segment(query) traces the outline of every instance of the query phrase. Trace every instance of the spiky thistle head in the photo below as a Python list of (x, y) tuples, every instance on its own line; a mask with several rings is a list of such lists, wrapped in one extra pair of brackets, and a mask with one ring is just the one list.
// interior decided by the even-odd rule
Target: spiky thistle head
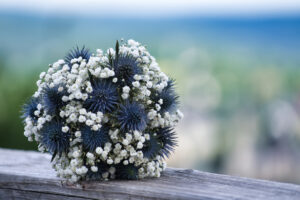
[[(63, 86), (58, 85), (51, 88), (49, 87), (44, 88), (42, 95), (43, 102), (45, 109), (48, 113), (49, 114), (53, 115), (58, 113), (62, 107), (66, 105), (66, 101), (65, 103), (62, 99), (63, 96), (68, 96), (68, 92), (67, 91)], [(62, 91), (58, 90), (60, 89), (63, 88), (63, 90)]]
[(150, 136), (150, 139), (145, 141), (143, 145), (142, 151), (145, 158), (152, 159), (156, 157), (156, 155), (158, 155), (160, 151), (162, 146), (160, 142), (157, 137), (153, 136)]
[(168, 157), (177, 145), (177, 138), (175, 133), (172, 128), (168, 127), (164, 127), (166, 128), (159, 128), (156, 133), (156, 136), (158, 140), (160, 143), (161, 147), (159, 151), (159, 155), (160, 155), (165, 158), (166, 157)]
[(116, 76), (118, 79), (118, 83), (125, 85), (131, 86), (133, 81), (135, 81), (134, 76), (134, 75), (143, 73), (142, 72), (142, 70), (138, 65), (136, 58), (130, 55), (126, 55), (120, 54), (121, 55), (117, 55), (115, 59), (113, 61), (113, 66)]
[(93, 151), (98, 147), (103, 147), (106, 142), (109, 142), (109, 127), (104, 125), (99, 129), (96, 131), (92, 130), (90, 126), (85, 125), (81, 128), (82, 142), (83, 146), (85, 150), (92, 152)]
[(175, 110), (179, 103), (178, 98), (179, 100), (179, 98), (175, 91), (174, 86), (174, 82), (173, 80), (169, 80), (168, 83), (167, 87), (166, 87), (160, 92), (156, 91), (152, 93), (151, 94), (151, 98), (156, 104), (161, 98), (163, 101), (163, 102), (161, 106), (160, 113), (169, 112), (171, 112)]
[(90, 168), (88, 171), (86, 176), (87, 178), (87, 180), (101, 180), (103, 178), (102, 175), (103, 173), (108, 171), (109, 169), (109, 165), (102, 161), (98, 162), (94, 165), (96, 166), (98, 170), (95, 172), (93, 172)]
[(71, 63), (72, 59), (82, 57), (80, 58), (85, 59), (88, 63), (89, 57), (90, 59), (91, 53), (90, 54), (89, 49), (85, 48), (85, 47), (84, 45), (81, 49), (77, 46), (76, 48), (71, 49), (67, 55), (65, 57), (65, 59), (64, 59), (67, 64), (71, 67), (73, 64), (74, 63)]
[(116, 85), (110, 81), (106, 79), (98, 79), (92, 81), (92, 85), (93, 91), (89, 95), (88, 99), (84, 102), (84, 106), (87, 110), (95, 113), (99, 111), (103, 113), (110, 112), (111, 112), (115, 109), (117, 104), (118, 104), (119, 95), (118, 94)]
[(120, 126), (121, 130), (125, 131), (134, 130), (142, 131), (146, 128), (147, 122), (147, 116), (145, 111), (142, 105), (134, 101), (132, 102), (131, 102), (128, 101), (121, 105), (120, 106), (118, 114), (118, 119)]
[(120, 179), (131, 180), (137, 180), (139, 178), (138, 175), (138, 168), (132, 164), (130, 164), (126, 165), (120, 164), (116, 166), (116, 178)]
[(69, 138), (70, 140), (70, 133), (69, 131), (65, 132), (62, 131), (63, 124), (60, 120), (56, 119), (53, 119), (53, 120), (44, 124), (42, 129), (41, 130), (41, 142), (48, 150), (52, 155), (52, 159), (58, 154), (61, 156), (62, 153), (67, 153), (70, 143)]
[(28, 117), (29, 117), (35, 122), (36, 122), (38, 118), (34, 113), (37, 109), (37, 105), (39, 104), (39, 99), (35, 97), (31, 97), (27, 103), (23, 105), (22, 112), (22, 116), (20, 116), (24, 119)]

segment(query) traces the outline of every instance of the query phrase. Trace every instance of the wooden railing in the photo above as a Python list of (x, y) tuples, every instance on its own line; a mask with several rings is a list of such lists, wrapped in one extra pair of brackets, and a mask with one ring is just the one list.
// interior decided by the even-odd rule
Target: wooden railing
[(247, 199), (251, 200), (256, 199), (276, 199), (280, 200), (291, 199), (300, 199), (300, 186), (298, 185), (245, 178), (201, 172), (196, 170), (168, 168), (160, 178), (151, 178), (135, 181), (124, 181), (120, 180), (93, 182), (82, 182), (76, 185), (68, 184), (64, 183), (60, 178), (56, 177), (55, 172), (51, 167), (49, 155), (36, 152), (4, 149), (0, 149), (0, 200), (21, 199), (26, 199), (30, 200), (39, 199), (55, 200), (64, 199), (68, 200), (95, 199), (190, 199)]

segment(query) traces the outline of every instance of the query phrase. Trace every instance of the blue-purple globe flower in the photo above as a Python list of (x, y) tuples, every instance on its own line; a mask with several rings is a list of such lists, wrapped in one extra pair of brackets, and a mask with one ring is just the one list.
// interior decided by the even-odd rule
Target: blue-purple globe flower
[(62, 153), (67, 153), (70, 145), (69, 138), (70, 140), (70, 131), (63, 132), (62, 127), (63, 129), (63, 124), (60, 120), (56, 119), (51, 120), (51, 121), (46, 123), (41, 130), (41, 144), (46, 148), (47, 148), (52, 155), (52, 160), (57, 154), (61, 157)]
[(89, 96), (83, 105), (89, 111), (93, 112), (97, 112), (99, 111), (103, 113), (110, 112), (114, 111), (118, 104), (119, 99), (119, 95), (117, 89), (117, 84), (113, 83), (111, 81), (104, 79), (98, 79), (92, 81), (92, 86), (93, 90), (89, 95)]
[(118, 79), (120, 84), (126, 85), (130, 86), (134, 80), (134, 75), (137, 75), (142, 74), (142, 70), (138, 65), (137, 58), (134, 57), (128, 54), (126, 55), (121, 55), (113, 61), (113, 68)]
[(147, 124), (147, 117), (146, 112), (142, 105), (136, 102), (127, 102), (125, 103), (120, 105), (118, 114), (117, 115), (120, 126), (120, 129), (126, 132), (127, 131), (133, 131), (135, 130), (142, 131), (146, 128)]
[(87, 49), (83, 46), (81, 49), (77, 46), (78, 47), (74, 48), (71, 50), (69, 52), (65, 57), (65, 61), (71, 68), (73, 63), (79, 63), (79, 61), (76, 61), (72, 62), (72, 60), (80, 57), (83, 59), (87, 60), (88, 61), (91, 55), (91, 54), (88, 49)]
[(22, 111), (23, 115), (22, 116), (23, 119), (29, 118), (35, 122), (36, 122), (38, 118), (34, 113), (37, 109), (37, 105), (39, 104), (39, 99), (34, 97), (31, 97), (27, 103), (25, 104), (24, 105)]
[(84, 149), (88, 151), (96, 151), (94, 150), (98, 147), (104, 147), (105, 143), (110, 141), (109, 134), (108, 135), (109, 129), (109, 127), (105, 126), (103, 126), (96, 131), (90, 129), (92, 128), (88, 127), (90, 126), (84, 125), (81, 130), (82, 138), (82, 144)]

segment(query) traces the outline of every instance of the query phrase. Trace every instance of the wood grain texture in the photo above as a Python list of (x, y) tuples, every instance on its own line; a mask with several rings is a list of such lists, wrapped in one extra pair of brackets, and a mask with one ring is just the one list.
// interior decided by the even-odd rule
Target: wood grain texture
[(64, 184), (61, 179), (56, 177), (55, 172), (51, 167), (49, 155), (36, 152), (0, 149), (0, 199), (10, 200), (11, 199), (24, 199), (28, 200), (39, 199), (53, 200), (64, 199), (72, 199), (76, 200), (89, 199), (220, 199), (244, 199), (248, 200), (259, 199), (276, 199), (280, 200), (291, 199), (300, 199), (300, 186), (291, 184), (244, 178), (201, 172), (196, 170), (168, 168), (160, 178), (146, 179), (135, 181), (122, 181), (118, 180), (97, 182), (83, 182), (79, 185)]

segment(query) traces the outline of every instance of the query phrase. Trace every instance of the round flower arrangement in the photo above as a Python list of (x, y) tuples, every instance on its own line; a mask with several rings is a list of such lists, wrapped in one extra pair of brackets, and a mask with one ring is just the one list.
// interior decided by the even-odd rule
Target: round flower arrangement
[(91, 54), (85, 47), (73, 49), (65, 58), (50, 65), (48, 71), (40, 73), (40, 78), (37, 82), (38, 89), (23, 108), (23, 115), (25, 126), (24, 135), (31, 141), (36, 140), (39, 145), (38, 149), (42, 152), (49, 151), (52, 155), (52, 164), (58, 175), (72, 182), (81, 180), (130, 179), (137, 179), (147, 177), (159, 177), (166, 165), (164, 160), (173, 150), (176, 145), (176, 136), (173, 128), (184, 115), (177, 109), (178, 99), (174, 89), (174, 81), (166, 76), (160, 69), (154, 57), (149, 54), (145, 47), (131, 39), (126, 43), (117, 41), (115, 49), (109, 48), (106, 53), (99, 49), (96, 54)]

